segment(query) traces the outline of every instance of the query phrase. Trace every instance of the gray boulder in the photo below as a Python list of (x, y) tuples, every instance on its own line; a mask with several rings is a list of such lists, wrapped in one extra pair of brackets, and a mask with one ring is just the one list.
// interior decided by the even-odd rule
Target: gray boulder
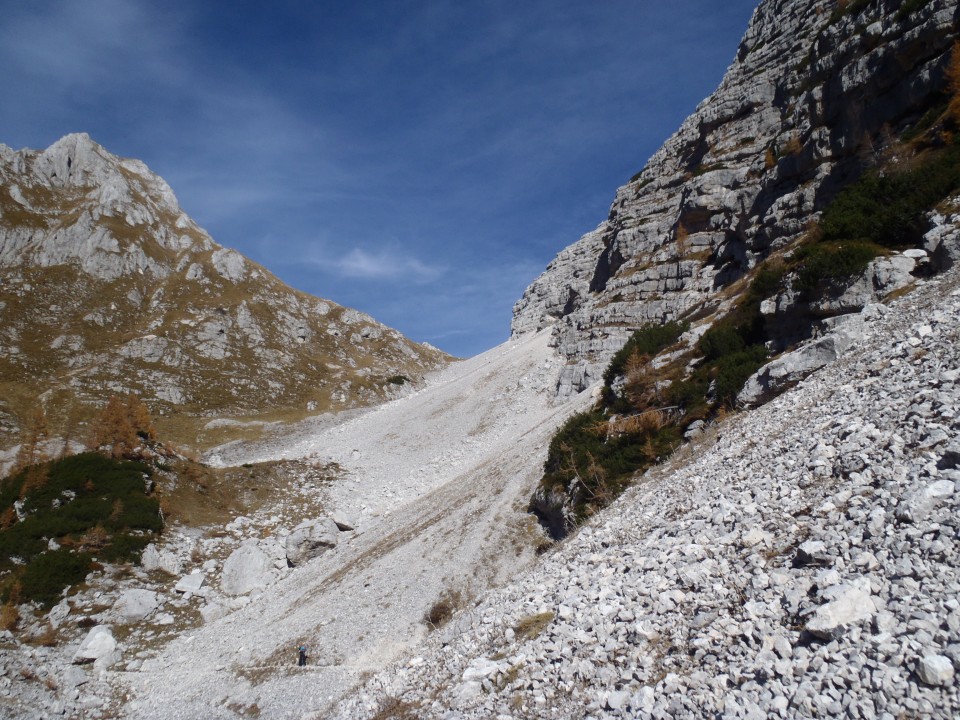
[(920, 661), (918, 669), (918, 674), (922, 682), (931, 686), (946, 686), (952, 683), (954, 676), (954, 670), (953, 665), (949, 658), (942, 655), (935, 654), (926, 656)]
[(896, 510), (897, 519), (903, 522), (918, 522), (927, 517), (940, 502), (952, 496), (955, 490), (953, 481), (948, 480), (938, 480), (927, 484), (907, 497)]
[(796, 384), (812, 373), (833, 362), (863, 337), (863, 320), (857, 314), (849, 320), (838, 325), (824, 336), (779, 357), (764, 366), (749, 378), (738, 396), (738, 404), (747, 407), (760, 405)]
[(221, 589), (225, 594), (234, 596), (246, 594), (252, 590), (263, 587), (271, 583), (276, 578), (272, 572), (273, 564), (272, 559), (260, 549), (256, 540), (249, 540), (244, 543), (228, 557), (224, 564), (221, 579)]
[(877, 607), (868, 589), (869, 584), (839, 585), (831, 589), (833, 600), (817, 608), (806, 627), (807, 631), (820, 638), (828, 640), (840, 636), (846, 628), (868, 619), (877, 612)]
[(339, 528), (333, 519), (327, 517), (303, 522), (294, 529), (287, 538), (285, 543), (287, 563), (291, 566), (300, 565), (336, 546), (339, 532)]
[(73, 657), (73, 664), (84, 664), (93, 663), (96, 668), (105, 669), (120, 661), (121, 657), (121, 652), (109, 628), (104, 625), (91, 628)]
[(157, 593), (153, 591), (144, 589), (131, 589), (123, 592), (114, 604), (113, 609), (121, 618), (127, 621), (134, 621), (142, 619), (154, 612), (159, 605), (160, 601)]
[(141, 557), (141, 565), (146, 571), (161, 570), (172, 575), (177, 575), (181, 573), (183, 569), (183, 564), (179, 557), (174, 553), (167, 550), (161, 550), (155, 544), (151, 543), (144, 550)]

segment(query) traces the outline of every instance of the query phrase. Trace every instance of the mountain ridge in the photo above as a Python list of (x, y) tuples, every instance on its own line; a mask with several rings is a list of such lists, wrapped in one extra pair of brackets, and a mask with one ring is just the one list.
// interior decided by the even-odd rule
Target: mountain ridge
[[(82, 133), (69, 135), (42, 151), (0, 149), (0, 344), (4, 349), (0, 378), (16, 401), (0, 405), (0, 424), (9, 442), (23, 425), (30, 398), (55, 386), (59, 405), (77, 403), (84, 407), (104, 401), (103, 392), (138, 393), (158, 416), (249, 415), (280, 411), (300, 413), (348, 409), (395, 396), (405, 385), (449, 361), (443, 352), (411, 341), (363, 313), (288, 287), (265, 268), (220, 245), (182, 211), (170, 186), (140, 161), (115, 157)], [(182, 436), (203, 429), (198, 420)]]

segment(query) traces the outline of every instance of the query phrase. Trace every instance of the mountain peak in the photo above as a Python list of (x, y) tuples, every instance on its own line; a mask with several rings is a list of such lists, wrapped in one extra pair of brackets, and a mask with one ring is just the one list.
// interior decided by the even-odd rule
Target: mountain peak
[[(157, 411), (170, 415), (267, 412), (281, 408), (300, 412), (367, 405), (406, 390), (389, 378), (415, 379), (447, 361), (444, 354), (411, 341), (365, 315), (293, 290), (264, 268), (216, 242), (180, 209), (171, 188), (142, 162), (114, 156), (82, 132), (65, 136), (45, 150), (0, 151), (0, 359), (0, 378), (20, 388), (21, 398), (35, 397), (52, 386), (82, 405), (95, 405), (110, 392), (136, 391)], [(12, 441), (28, 413), (14, 403), (0, 400), (0, 442), (7, 430)]]

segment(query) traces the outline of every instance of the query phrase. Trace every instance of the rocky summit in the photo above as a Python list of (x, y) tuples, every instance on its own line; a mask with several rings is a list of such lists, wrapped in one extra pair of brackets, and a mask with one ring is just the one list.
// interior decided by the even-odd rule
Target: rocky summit
[[(262, 267), (216, 242), (181, 210), (172, 189), (141, 162), (112, 155), (84, 134), (73, 134), (42, 151), (0, 149), (0, 387), (0, 446), (14, 443), (37, 398), (60, 413), (72, 406), (81, 418), (83, 406), (101, 404), (107, 395), (134, 392), (146, 400), (155, 414), (213, 416), (339, 410), (386, 399), (448, 360), (439, 350), (413, 342), (362, 313), (291, 289)], [(69, 420), (61, 417), (59, 431), (69, 433)]]
[[(609, 218), (559, 255), (516, 303), (512, 340), (477, 357), (444, 366), (409, 393), (406, 380), (443, 359), (356, 313), (285, 289), (263, 269), (218, 246), (179, 211), (170, 189), (138, 163), (113, 157), (83, 136), (70, 136), (43, 153), (2, 149), (0, 331), (5, 389), (0, 420), (9, 425), (19, 396), (138, 389), (162, 412), (257, 411), (275, 402), (335, 409), (393, 393), (399, 396), (364, 412), (329, 414), (273, 425), (257, 438), (218, 444), (180, 472), (166, 454), (153, 475), (175, 489), (163, 529), (125, 539), (145, 543), (139, 564), (108, 560), (73, 566), (72, 588), (48, 590), (29, 602), (9, 591), (0, 612), (0, 717), (483, 719), (560, 718), (857, 718), (960, 718), (960, 140), (960, 10), (955, 0), (762, 0), (723, 82), (616, 197)], [(0, 540), (22, 535), (38, 514), (97, 500), (98, 486), (85, 475), (50, 499), (51, 477), (30, 466), (22, 471), (22, 490), (6, 485)], [(31, 563), (7, 561), (26, 580), (33, 564), (75, 544), (103, 551), (104, 526), (77, 537), (30, 537)], [(562, 532), (548, 536), (528, 511), (544, 491), (573, 500)], [(614, 479), (611, 459), (637, 461)], [(543, 485), (558, 454), (560, 482)], [(239, 422), (218, 416), (205, 422), (210, 429)], [(124, 506), (102, 507), (118, 526)]]
[[(724, 313), (738, 291), (736, 283), (769, 256), (790, 249), (804, 236), (812, 219), (849, 182), (881, 159), (889, 141), (943, 100), (944, 76), (960, 14), (955, 0), (933, 0), (929, 2), (804, 0), (762, 2), (755, 12), (733, 62), (717, 90), (707, 98), (630, 182), (618, 189), (606, 221), (559, 254), (516, 304), (512, 328), (515, 335), (552, 326), (555, 347), (570, 363), (557, 384), (561, 397), (580, 391), (599, 379), (611, 355), (644, 323)], [(867, 297), (820, 315), (850, 312), (896, 288), (887, 267), (869, 273)], [(790, 333), (791, 310), (782, 302), (770, 324), (783, 332), (785, 346), (799, 339)], [(946, 256), (940, 238), (930, 239), (928, 252)]]

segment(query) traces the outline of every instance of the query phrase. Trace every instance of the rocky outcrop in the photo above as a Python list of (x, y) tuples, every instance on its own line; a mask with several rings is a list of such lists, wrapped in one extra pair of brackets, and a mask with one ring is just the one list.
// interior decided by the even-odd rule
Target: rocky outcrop
[(181, 210), (170, 187), (140, 161), (113, 156), (83, 133), (66, 136), (44, 151), (14, 150), (0, 144), (0, 380), (17, 389), (0, 398), (0, 448), (7, 433), (14, 440), (17, 428), (2, 420), (23, 410), (6, 404), (9, 397), (56, 393), (55, 407), (101, 403), (109, 394), (134, 391), (145, 399), (154, 414), (241, 414), (282, 408), (323, 411), (370, 404), (395, 396), (398, 388), (387, 381), (397, 374), (415, 380), (449, 360), (441, 351), (411, 341), (363, 313), (291, 289), (265, 269), (232, 250), (221, 246)]
[(841, 317), (844, 322), (825, 335), (777, 358), (764, 366), (749, 378), (737, 397), (737, 404), (742, 407), (750, 407), (759, 405), (796, 384), (813, 372), (835, 361), (861, 338), (863, 323), (858, 315)]
[[(578, 392), (599, 378), (608, 360), (634, 329), (647, 322), (662, 322), (696, 311), (707, 316), (731, 301), (722, 291), (772, 253), (792, 245), (836, 192), (874, 162), (887, 137), (915, 123), (939, 99), (958, 15), (957, 0), (904, 4), (892, 0), (838, 5), (831, 0), (768, 0), (759, 6), (723, 81), (629, 183), (618, 189), (607, 220), (561, 253), (533, 283), (514, 307), (514, 335), (553, 325), (553, 344), (569, 362), (557, 385), (560, 396)], [(930, 237), (930, 245), (937, 245), (943, 234)], [(947, 263), (955, 250), (942, 252)]]

